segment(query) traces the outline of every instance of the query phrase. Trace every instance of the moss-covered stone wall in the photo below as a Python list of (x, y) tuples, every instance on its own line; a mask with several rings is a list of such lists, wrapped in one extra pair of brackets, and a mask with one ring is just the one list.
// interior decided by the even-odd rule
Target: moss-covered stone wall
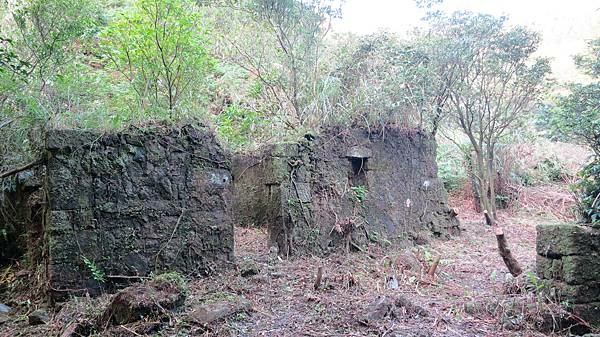
[(37, 263), (41, 255), (41, 250), (28, 250), (27, 246), (40, 247), (42, 235), (43, 202), (44, 198), (42, 184), (43, 168), (31, 168), (0, 179), (0, 266), (7, 265), (17, 262)]
[[(203, 127), (171, 127), (155, 125), (142, 129), (133, 128), (119, 133), (104, 133), (74, 130), (51, 130), (46, 136), (42, 151), (43, 157), (39, 178), (42, 203), (39, 231), (33, 233), (25, 226), (26, 235), (31, 238), (26, 248), (30, 252), (39, 252), (40, 259), (34, 262), (41, 272), (43, 285), (53, 299), (68, 295), (97, 294), (103, 291), (108, 291), (156, 272), (177, 271), (186, 275), (205, 275), (230, 264), (233, 259), (233, 224), (231, 220), (230, 169), (230, 158), (220, 146), (211, 132)], [(26, 201), (12, 197), (26, 211)]]
[(537, 275), (543, 279), (548, 280), (555, 289), (559, 301), (566, 304), (576, 315), (593, 324), (600, 326), (600, 230), (585, 226), (568, 224), (541, 225), (537, 227)]
[(236, 200), (235, 215), (237, 223), (269, 226), (270, 245), (277, 245), (281, 254), (326, 253), (341, 247), (347, 250), (360, 250), (367, 242), (406, 241), (423, 241), (430, 237), (447, 236), (458, 232), (458, 221), (447, 203), (447, 194), (438, 178), (435, 157), (436, 144), (432, 138), (422, 132), (389, 128), (381, 130), (331, 128), (323, 131), (318, 136), (308, 135), (296, 142), (277, 144), (252, 155), (243, 156), (234, 161), (234, 175)]

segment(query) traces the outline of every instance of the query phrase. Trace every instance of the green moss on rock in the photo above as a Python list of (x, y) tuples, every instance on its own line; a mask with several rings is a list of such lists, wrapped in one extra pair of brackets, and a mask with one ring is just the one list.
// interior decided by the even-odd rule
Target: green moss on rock
[(559, 224), (541, 225), (537, 226), (537, 254), (547, 257), (556, 258), (561, 256), (576, 255), (583, 255), (592, 254), (600, 251), (600, 230), (596, 230), (589, 227), (566, 223)]

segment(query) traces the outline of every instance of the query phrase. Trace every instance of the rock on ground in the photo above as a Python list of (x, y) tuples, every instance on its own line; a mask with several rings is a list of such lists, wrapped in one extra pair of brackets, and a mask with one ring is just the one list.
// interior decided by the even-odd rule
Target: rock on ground
[(146, 283), (133, 285), (117, 293), (103, 314), (101, 320), (104, 323), (109, 323), (124, 324), (136, 321), (148, 316), (163, 314), (167, 310), (173, 310), (183, 305), (186, 297), (185, 290), (181, 286), (174, 282), (165, 282), (151, 281)]
[(248, 311), (252, 309), (252, 304), (247, 300), (242, 298), (229, 301), (221, 301), (202, 305), (193, 310), (188, 316), (188, 321), (200, 324), (207, 324), (243, 311)]
[(374, 301), (369, 304), (361, 318), (359, 320), (360, 323), (367, 325), (383, 319), (387, 317), (401, 317), (403, 314), (408, 315), (428, 316), (427, 310), (415, 304), (404, 296), (399, 296), (395, 298), (392, 298), (384, 296), (380, 296)]
[(256, 263), (256, 262), (250, 259), (244, 259), (240, 264), (238, 268), (239, 268), (240, 275), (243, 277), (250, 277), (256, 275), (260, 273), (260, 269)]
[(47, 324), (50, 320), (49, 316), (46, 310), (42, 309), (38, 309), (29, 314), (28, 319), (30, 325), (32, 325)]
[(12, 311), (12, 308), (2, 303), (0, 303), (0, 313), (8, 314), (9, 313)]

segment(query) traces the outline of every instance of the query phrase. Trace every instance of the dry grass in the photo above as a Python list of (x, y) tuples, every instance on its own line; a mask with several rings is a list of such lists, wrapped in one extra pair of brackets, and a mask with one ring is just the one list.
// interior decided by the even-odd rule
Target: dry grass
[(558, 159), (564, 168), (567, 174), (573, 176), (590, 160), (591, 152), (588, 148), (576, 144), (550, 141), (539, 137), (535, 142), (525, 142), (517, 144), (511, 146), (509, 150), (522, 169), (528, 171), (532, 171), (536, 165), (545, 159), (554, 158)]
[[(546, 336), (533, 328), (542, 318), (541, 312), (549, 312), (549, 308), (536, 294), (524, 291), (518, 294), (507, 293), (507, 287), (519, 283), (510, 278), (496, 248), (494, 233), (478, 219), (462, 216), (464, 234), (449, 241), (433, 241), (428, 245), (409, 250), (423, 268), (418, 271), (407, 269), (406, 250), (396, 247), (371, 246), (367, 253), (335, 254), (323, 259), (316, 257), (298, 257), (287, 260), (281, 260), (268, 255), (265, 233), (259, 229), (236, 229), (238, 259), (250, 258), (258, 262), (261, 268), (260, 274), (247, 279), (232, 271), (214, 278), (193, 282), (191, 287), (194, 298), (189, 305), (215, 294), (230, 294), (242, 296), (253, 302), (254, 312), (206, 327), (190, 327), (192, 335), (223, 336), (390, 336), (397, 335), (420, 336)], [(514, 253), (525, 268), (531, 270), (535, 262), (535, 225), (546, 220), (521, 214), (517, 217), (504, 211), (500, 217)], [(369, 304), (379, 296), (396, 296), (401, 294), (429, 311), (429, 317), (415, 317), (408, 315), (395, 319), (387, 318), (368, 327), (358, 322)], [(430, 257), (440, 254), (442, 258), (435, 280), (424, 276)], [(312, 288), (319, 265), (325, 272), (324, 282), (317, 292)], [(387, 289), (387, 280), (393, 276), (400, 282), (397, 290)]]

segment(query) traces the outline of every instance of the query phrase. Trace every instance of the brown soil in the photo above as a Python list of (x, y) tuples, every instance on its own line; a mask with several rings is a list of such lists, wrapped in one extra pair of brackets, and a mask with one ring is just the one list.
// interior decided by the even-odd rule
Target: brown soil
[[(416, 255), (424, 268), (418, 273), (405, 269), (403, 249), (371, 245), (366, 253), (336, 254), (324, 259), (316, 257), (300, 257), (283, 261), (268, 254), (266, 233), (262, 230), (238, 228), (236, 232), (236, 259), (253, 259), (262, 270), (258, 275), (244, 279), (233, 272), (205, 280), (199, 280), (191, 284), (192, 297), (203, 298), (211, 294), (227, 294), (244, 296), (253, 303), (254, 311), (247, 315), (241, 315), (208, 327), (191, 328), (192, 335), (203, 333), (212, 336), (476, 336), (547, 336), (533, 329), (542, 315), (537, 315), (543, 306), (534, 293), (507, 294), (507, 288), (517, 283), (509, 275), (497, 251), (494, 234), (484, 223), (482, 217), (471, 213), (461, 219), (464, 232), (460, 237), (447, 241), (434, 241), (415, 249)], [(513, 215), (503, 212), (500, 218), (512, 249), (525, 270), (532, 270), (535, 263), (535, 225), (544, 220), (523, 214)], [(380, 296), (394, 296), (402, 295), (429, 311), (428, 317), (413, 317), (387, 318), (368, 326), (358, 323), (368, 305)], [(442, 257), (434, 280), (425, 276), (427, 261), (438, 254)], [(324, 280), (318, 290), (313, 290), (318, 266), (323, 266)], [(386, 285), (392, 275), (400, 282), (397, 290), (388, 289)]]

